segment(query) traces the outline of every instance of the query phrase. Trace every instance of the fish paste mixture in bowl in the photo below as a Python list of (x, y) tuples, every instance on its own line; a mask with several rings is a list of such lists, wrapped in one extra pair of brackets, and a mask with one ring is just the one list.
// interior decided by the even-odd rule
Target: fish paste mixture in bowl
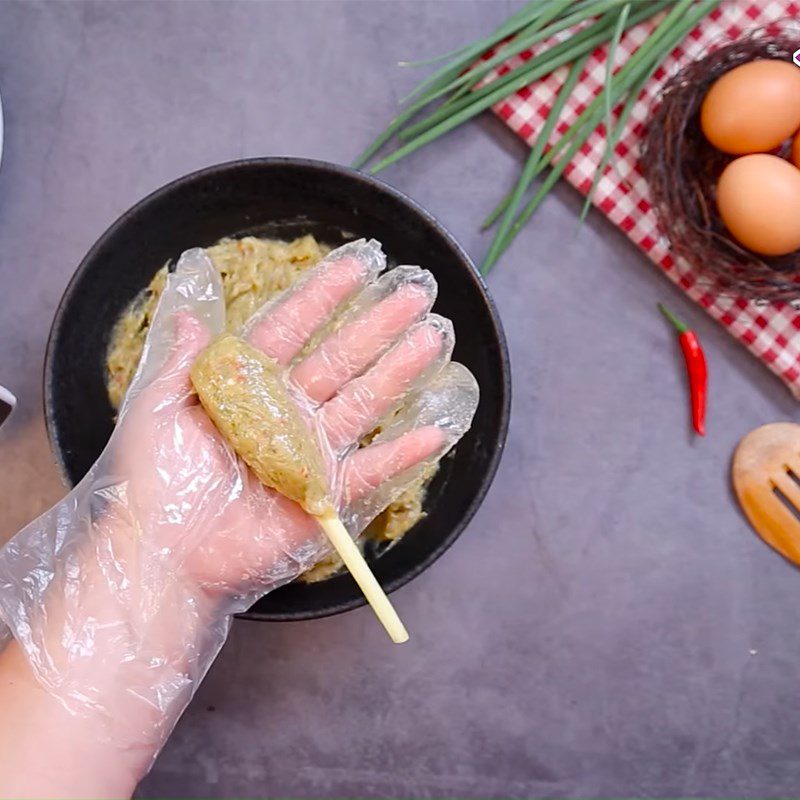
[[(239, 239), (223, 239), (205, 251), (221, 274), (226, 308), (226, 328), (228, 333), (236, 334), (252, 314), (267, 301), (290, 286), (296, 279), (322, 259), (332, 249), (309, 235), (289, 242), (251, 237)], [(129, 306), (119, 319), (112, 334), (106, 360), (108, 396), (114, 409), (118, 409), (136, 370), (148, 331), (169, 269), (166, 264), (156, 274), (148, 286)], [(362, 537), (362, 541), (385, 544), (399, 539), (424, 516), (423, 505), (427, 485), (436, 470), (433, 466), (419, 481), (396, 500), (369, 525)], [(311, 582), (322, 580), (339, 572), (342, 565), (337, 555), (333, 554), (302, 575), (300, 580)], [(365, 444), (373, 437), (374, 433), (365, 438)]]

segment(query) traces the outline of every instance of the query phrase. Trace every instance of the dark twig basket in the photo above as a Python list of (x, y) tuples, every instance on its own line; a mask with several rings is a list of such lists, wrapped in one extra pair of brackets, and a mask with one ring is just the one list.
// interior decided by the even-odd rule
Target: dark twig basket
[[(738, 293), (750, 298), (768, 300), (797, 300), (800, 296), (800, 251), (774, 258), (752, 253), (730, 238), (717, 212), (715, 195), (717, 181), (722, 170), (734, 157), (717, 151), (705, 138), (700, 128), (699, 111), (707, 91), (718, 77), (737, 66), (755, 59), (778, 59), (791, 62), (793, 52), (800, 46), (797, 23), (789, 20), (754, 30), (736, 41), (719, 47), (701, 59), (691, 63), (667, 82), (662, 92), (660, 105), (650, 122), (643, 146), (641, 163), (659, 222), (670, 243), (673, 254), (683, 258), (700, 271), (723, 293)], [(789, 144), (777, 155), (788, 156)]]

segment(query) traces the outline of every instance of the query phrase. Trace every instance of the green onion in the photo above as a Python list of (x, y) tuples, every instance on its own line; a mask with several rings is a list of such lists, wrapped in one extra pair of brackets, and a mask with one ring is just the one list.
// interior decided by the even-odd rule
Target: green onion
[(606, 112), (605, 119), (606, 134), (609, 135), (611, 128), (612, 105), (611, 98), (611, 85), (616, 54), (622, 34), (625, 28), (630, 9), (630, 3), (626, 3), (619, 15), (612, 39), (610, 43), (607, 58), (605, 84), (604, 90)]
[(500, 26), (489, 36), (470, 44), (466, 45), (453, 52), (457, 57), (453, 62), (440, 68), (425, 79), (405, 98), (400, 102), (405, 102), (421, 92), (426, 87), (440, 82), (454, 72), (458, 74), (465, 68), (471, 66), (475, 59), (505, 39), (514, 34), (539, 17), (555, 0), (538, 1), (532, 0)]
[(500, 256), (510, 245), (523, 225), (531, 216), (556, 182), (568, 163), (584, 142), (577, 138), (542, 183), (538, 190), (514, 222), (505, 238), (498, 244), (491, 256), (486, 258), (481, 267), (481, 274), (485, 276)]
[(502, 80), (494, 81), (487, 86), (465, 99), (474, 101), (398, 149), (382, 160), (372, 168), (371, 172), (376, 173), (396, 162), (483, 111), (532, 82), (548, 74), (561, 65), (568, 63), (594, 49), (606, 39), (605, 31), (595, 36), (592, 40), (565, 48), (558, 57), (542, 62), (538, 68), (524, 71), (521, 75), (510, 73), (511, 80)]
[[(637, 76), (637, 71), (641, 62), (653, 54), (657, 57), (665, 56), (672, 48), (655, 50), (659, 43), (669, 32), (674, 30), (673, 25), (685, 27), (685, 21), (681, 23), (676, 22), (695, 0), (679, 0), (647, 40), (628, 60), (612, 79), (610, 89), (618, 96), (612, 99), (612, 108), (618, 101), (623, 89), (628, 89)], [(598, 109), (605, 101), (602, 92), (588, 105), (551, 151), (553, 158), (557, 157), (559, 150), (581, 130), (587, 120), (593, 117)], [(715, 5), (721, 0), (711, 0)]]
[[(417, 86), (407, 100), (428, 85), (438, 86), (450, 80), (470, 65), (483, 53), (530, 23), (543, 13), (554, 0), (532, 0), (500, 26), (489, 36), (479, 41), (461, 48), (461, 54), (455, 61), (439, 69)], [(368, 162), (381, 148), (407, 121), (415, 116), (429, 102), (423, 99), (406, 108), (391, 121), (389, 125), (363, 152), (352, 165), (358, 169)]]
[(659, 63), (656, 59), (631, 89), (613, 132), (610, 127), (606, 127), (606, 144), (603, 156), (594, 176), (592, 184), (586, 196), (579, 220), (584, 221), (591, 205), (592, 199), (602, 176), (623, 131), (638, 98), (644, 86), (658, 67)]
[[(653, 56), (659, 58), (672, 50), (674, 45), (665, 50), (655, 50), (659, 42), (669, 33), (674, 31), (673, 25), (678, 25), (681, 31), (678, 42), (688, 30), (685, 19), (682, 23), (675, 22), (695, 0), (680, 0), (646, 41), (629, 59), (613, 78), (610, 84), (612, 95), (612, 107), (616, 105), (641, 73), (640, 62)], [(603, 117), (596, 114), (604, 102), (603, 92), (588, 105), (553, 147), (549, 154), (551, 162), (555, 161), (563, 147), (582, 131), (588, 119), (593, 121), (593, 129)], [(703, 0), (707, 3), (718, 4), (721, 0)]]
[(504, 240), (514, 220), (514, 213), (521, 201), (524, 193), (534, 176), (538, 172), (544, 149), (553, 129), (587, 62), (589, 54), (574, 63), (560, 91), (544, 125), (532, 149), (518, 182), (509, 199), (508, 208), (500, 224), (486, 257), (486, 262), (490, 262)]
[(487, 73), (513, 56), (554, 35), (585, 20), (588, 14), (603, 14), (608, 10), (624, 3), (629, 4), (628, 0), (595, 0), (584, 10), (578, 11), (539, 31), (526, 29), (520, 32), (514, 40), (487, 60), (478, 62), (473, 67), (436, 93), (428, 96), (434, 100), (436, 96), (458, 88), (452, 98), (455, 99), (469, 92)]
[[(596, 99), (592, 107), (584, 110), (583, 114), (563, 136), (550, 151), (551, 160), (555, 160), (560, 148), (564, 147), (581, 128), (584, 120), (600, 101)], [(514, 192), (513, 188), (498, 204), (484, 221), (482, 225), (482, 229), (490, 228), (507, 207)], [(529, 176), (531, 182), (547, 165), (543, 161), (535, 173)], [(659, 8), (650, 13), (656, 13), (675, 0), (667, 0), (658, 4)], [(639, 19), (631, 18), (629, 25), (638, 24)], [(620, 97), (611, 101), (612, 109)], [(554, 120), (551, 130), (558, 121)], [(683, 0), (687, 4), (692, 0)], [(551, 121), (548, 116), (547, 122)]]
[[(431, 93), (427, 96), (432, 100), (445, 92), (458, 90), (452, 97), (456, 99), (474, 88), (486, 74), (515, 55), (587, 19), (587, 15), (600, 14), (609, 8), (627, 1), (625, 0), (592, 0), (592, 9), (585, 12), (574, 12), (560, 18), (554, 13), (554, 21), (543, 16), (530, 25), (518, 32), (512, 40), (505, 44), (488, 59), (475, 62), (454, 80), (435, 94)], [(562, 5), (552, 12), (566, 10), (575, 0), (563, 0)]]
[[(602, 19), (591, 26), (577, 33), (569, 39), (553, 46), (538, 58), (533, 58), (519, 67), (447, 105), (441, 106), (425, 118), (403, 130), (399, 137), (403, 139), (410, 138), (449, 118), (456, 112), (469, 107), (489, 96), (493, 96), (503, 89), (501, 98), (546, 75), (565, 63), (570, 63), (576, 53), (579, 56), (591, 51), (608, 39), (609, 25), (607, 20)], [(507, 88), (510, 84), (518, 87), (510, 92)], [(489, 107), (490, 103), (482, 106), (481, 111)]]
[[(354, 166), (363, 167), (396, 135), (401, 144), (371, 167), (371, 172), (379, 172), (450, 131), (509, 96), (566, 65), (571, 67), (516, 183), (484, 221), (484, 229), (500, 221), (481, 269), (484, 275), (503, 254), (598, 125), (605, 121), (605, 147), (580, 215), (584, 220), (593, 196), (645, 84), (663, 60), (704, 15), (710, 12), (720, 0), (531, 0), (487, 37), (413, 66), (445, 62), (411, 92), (410, 101), (359, 157)], [(609, 47), (603, 88), (551, 148), (547, 144), (591, 54), (604, 44)], [(642, 45), (614, 73), (616, 57), (624, 31), (668, 8), (667, 13)], [(544, 50), (484, 84), (487, 75), (510, 58), (543, 42), (550, 43)], [(527, 202), (526, 196), (533, 181), (547, 169), (547, 174)], [(557, 34), (578, 27), (568, 39), (550, 42)], [(614, 123), (613, 110), (622, 103), (618, 119)], [(494, 48), (492, 55), (484, 60), (481, 55)]]
[[(514, 47), (506, 52), (506, 58), (560, 31), (584, 21), (593, 15), (601, 13), (608, 2), (614, 5), (622, 4), (628, 0), (581, 0), (577, 3), (573, 0), (571, 13), (566, 17), (561, 17), (557, 25), (552, 26), (541, 36), (537, 36), (534, 41), (528, 41), (527, 37), (541, 27), (536, 21), (545, 14), (558, 18), (558, 11), (553, 15), (549, 14), (549, 9), (557, 3), (564, 10), (571, 4), (565, 0), (535, 0), (525, 6), (508, 20), (490, 36), (471, 45), (466, 45), (441, 56), (418, 62), (401, 62), (401, 66), (421, 66), (439, 61), (451, 56), (461, 56), (424, 80), (406, 97), (399, 102), (404, 103), (421, 92), (424, 88), (435, 84), (442, 87), (444, 73), (451, 72), (455, 75), (476, 70), (483, 62), (476, 64), (474, 59), (488, 51), (503, 40), (512, 36), (511, 40), (502, 47)], [(526, 37), (526, 45), (517, 49), (517, 43), (522, 37)], [(434, 99), (430, 95), (434, 90), (430, 88), (425, 94), (428, 99)], [(503, 59), (498, 59), (497, 63), (502, 63)], [(523, 23), (529, 27), (520, 27)]]
[[(504, 98), (536, 80), (549, 74), (557, 68), (593, 50), (607, 41), (613, 25), (613, 19), (602, 18), (593, 25), (579, 32), (564, 42), (557, 44), (519, 68), (497, 79), (453, 103), (452, 106), (443, 106), (421, 121), (410, 126), (398, 134), (403, 139), (419, 134), (417, 138), (392, 153), (371, 170), (376, 172), (397, 161), (446, 132), (485, 110)], [(645, 8), (629, 18), (629, 27), (655, 14), (674, 0), (663, 0), (659, 2), (648, 3)]]
[[(586, 110), (550, 152), (551, 157), (559, 159), (538, 190), (517, 218), (503, 241), (497, 245), (491, 259), (486, 258), (480, 270), (485, 275), (510, 244), (538, 207), (576, 153), (602, 118), (602, 110), (597, 102), (599, 96)], [(718, 4), (721, 0), (702, 0), (674, 27), (665, 28), (667, 17), (648, 40), (615, 76), (615, 81), (643, 49), (647, 48), (639, 63), (648, 55), (650, 60), (639, 66), (638, 72), (628, 75), (624, 85), (626, 90), (634, 87), (638, 81), (644, 83), (666, 54), (670, 52), (698, 22)], [(568, 137), (574, 139), (567, 151), (561, 154), (561, 148)], [(683, 0), (678, 5), (687, 6), (692, 0)], [(662, 39), (664, 44), (656, 49), (657, 43)], [(684, 12), (676, 7), (673, 11)]]

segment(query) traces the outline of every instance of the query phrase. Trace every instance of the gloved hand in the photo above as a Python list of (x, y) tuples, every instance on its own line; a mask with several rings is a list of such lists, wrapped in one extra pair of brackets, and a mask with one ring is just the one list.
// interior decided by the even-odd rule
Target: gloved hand
[[(153, 754), (163, 742), (225, 640), (233, 614), (246, 609), (262, 594), (296, 577), (329, 551), (316, 523), (298, 505), (260, 484), (217, 432), (193, 394), (188, 372), (195, 357), (225, 325), (220, 276), (201, 249), (186, 252), (166, 284), (136, 375), (107, 448), (81, 483), (57, 506), (21, 531), (0, 552), (0, 618), (19, 642), (38, 680), (74, 714), (95, 716), (99, 734), (126, 748)], [(361, 241), (337, 249), (291, 289), (271, 302), (246, 325), (245, 338), (285, 367), (299, 399), (328, 444), (330, 492), (348, 529), (355, 535), (418, 476), (427, 463), (442, 456), (469, 427), (478, 399), (477, 384), (465, 367), (449, 361), (454, 337), (449, 322), (429, 313), (437, 289), (431, 274), (418, 268), (400, 267), (377, 277), (386, 263), (377, 243)], [(382, 432), (368, 447), (357, 443), (383, 420)]]

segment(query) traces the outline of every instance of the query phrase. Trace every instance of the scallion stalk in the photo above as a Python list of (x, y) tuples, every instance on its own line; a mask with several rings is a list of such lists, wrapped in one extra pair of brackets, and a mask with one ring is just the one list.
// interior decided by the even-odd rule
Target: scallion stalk
[[(458, 75), (469, 66), (482, 54), (537, 19), (556, 0), (531, 0), (520, 11), (513, 15), (487, 37), (461, 48), (461, 53), (453, 62), (442, 67), (420, 83), (404, 102), (428, 86), (436, 87)], [(416, 101), (398, 114), (389, 125), (362, 153), (354, 162), (354, 167), (359, 168), (366, 164), (401, 127), (429, 103), (423, 99)]]
[(630, 3), (628, 2), (622, 9), (619, 15), (612, 39), (609, 46), (609, 51), (607, 57), (605, 83), (604, 91), (606, 112), (605, 117), (606, 132), (608, 136), (611, 129), (612, 105), (610, 88), (617, 51), (622, 34), (625, 29), (628, 16), (630, 12)]
[[(572, 143), (565, 152), (561, 152), (561, 146), (568, 134), (564, 135), (554, 149), (558, 148), (559, 152), (552, 157), (558, 159), (537, 191), (516, 219), (503, 240), (496, 247), (491, 259), (487, 258), (481, 268), (482, 274), (486, 274), (510, 244), (541, 203), (571, 160), (602, 118), (602, 108), (598, 108), (599, 104), (595, 101), (587, 109), (594, 108), (588, 116), (581, 115), (573, 126)], [(638, 59), (636, 72), (630, 71), (626, 77), (624, 85), (626, 91), (631, 90), (640, 81), (646, 82), (650, 72), (654, 70), (665, 55), (669, 53), (699, 21), (722, 0), (702, 0), (678, 22), (666, 31), (663, 27), (666, 19), (634, 56), (649, 44), (654, 43), (644, 52), (648, 60), (644, 62), (644, 57)], [(663, 45), (655, 50), (655, 45), (659, 40)], [(633, 61), (633, 56), (625, 66), (626, 67)], [(614, 78), (621, 75), (622, 69)]]
[(476, 101), (472, 96), (464, 98), (472, 101), (469, 105), (454, 113), (400, 148), (391, 153), (372, 168), (371, 172), (376, 173), (382, 170), (480, 113), (509, 95), (514, 93), (530, 83), (548, 74), (558, 67), (568, 63), (592, 50), (605, 40), (605, 32), (601, 32), (590, 40), (563, 49), (560, 55), (542, 63), (538, 68), (524, 71), (521, 75), (511, 74), (512, 80), (501, 80), (493, 82), (483, 89), (475, 91)]
[[(473, 64), (474, 60), (507, 38), (539, 18), (556, 0), (531, 0), (518, 12), (510, 17), (491, 34), (482, 39), (459, 48), (452, 53), (455, 57), (453, 61), (443, 66), (419, 83), (407, 97), (403, 98), (400, 102), (406, 102), (429, 86), (441, 83), (442, 79), (449, 79), (450, 73), (455, 72), (456, 75)], [(423, 65), (439, 59), (434, 59), (427, 62), (410, 62), (408, 66)], [(448, 56), (444, 55), (441, 60)]]
[[(570, 63), (573, 59), (593, 50), (607, 40), (611, 22), (607, 19), (601, 18), (592, 25), (577, 33), (569, 39), (555, 45), (543, 53), (485, 85), (455, 100), (450, 104), (439, 107), (426, 117), (402, 130), (398, 136), (403, 140), (411, 138), (450, 118), (453, 114), (477, 104), (489, 96), (494, 96), (499, 93), (501, 98), (548, 74), (563, 64)], [(492, 103), (482, 105), (479, 112), (489, 107)], [(508, 87), (512, 85), (517, 87), (509, 92)]]
[(450, 91), (455, 91), (454, 100), (470, 91), (487, 73), (513, 56), (522, 52), (568, 28), (585, 21), (588, 15), (600, 15), (612, 8), (629, 2), (629, 0), (595, 0), (592, 4), (585, 9), (566, 16), (543, 29), (532, 26), (522, 30), (511, 42), (488, 59), (477, 62), (468, 70), (439, 90), (426, 95), (431, 100)]
[[(437, 132), (435, 136), (420, 143), (415, 141), (409, 142), (415, 147), (402, 147), (389, 155), (392, 163), (431, 141), (464, 121), (485, 110), (498, 101), (566, 64), (605, 43), (614, 27), (614, 16), (604, 16), (592, 25), (578, 32), (566, 41), (558, 43), (514, 70), (450, 104), (441, 106), (428, 116), (397, 132), (401, 141), (416, 136), (420, 138), (423, 133), (434, 128)], [(628, 28), (656, 14), (675, 0), (654, 0), (628, 19)], [(468, 109), (472, 112), (454, 123), (453, 118)], [(379, 168), (375, 167), (374, 172), (388, 165), (382, 161)]]
[(504, 240), (514, 221), (514, 213), (533, 177), (539, 170), (545, 147), (554, 127), (586, 64), (589, 54), (587, 54), (573, 64), (567, 77), (558, 94), (546, 121), (530, 153), (516, 186), (509, 199), (508, 207), (499, 226), (494, 239), (486, 256), (487, 263), (491, 260)]
[[(514, 240), (591, 134), (605, 120), (605, 147), (580, 216), (584, 220), (593, 196), (641, 92), (661, 62), (685, 36), (720, 0), (532, 0), (485, 38), (419, 64), (447, 61), (410, 92), (409, 103), (356, 161), (356, 167), (366, 165), (395, 134), (402, 143), (371, 167), (372, 172), (381, 171), (523, 88), (567, 64), (571, 67), (516, 183), (485, 220), (483, 228), (501, 220), (480, 271), (486, 274)], [(602, 90), (548, 150), (548, 142), (587, 62), (597, 47), (608, 44), (606, 75)], [(644, 43), (614, 72), (617, 51), (624, 31), (664, 10), (669, 9)], [(575, 27), (580, 27), (570, 38), (555, 42), (533, 57), (481, 86), (487, 75), (510, 58)], [(527, 203), (524, 199), (533, 181), (550, 168)], [(616, 123), (612, 111), (622, 103)], [(491, 57), (479, 60), (481, 55), (494, 48)], [(441, 100), (438, 106), (425, 113), (429, 105)]]
[(658, 67), (659, 61), (655, 59), (650, 66), (636, 82), (631, 89), (616, 124), (613, 128), (607, 127), (606, 134), (606, 143), (603, 156), (594, 176), (590, 189), (586, 196), (579, 220), (584, 221), (591, 205), (593, 197), (607, 165), (611, 158), (622, 133), (632, 112), (638, 98), (644, 86)]

